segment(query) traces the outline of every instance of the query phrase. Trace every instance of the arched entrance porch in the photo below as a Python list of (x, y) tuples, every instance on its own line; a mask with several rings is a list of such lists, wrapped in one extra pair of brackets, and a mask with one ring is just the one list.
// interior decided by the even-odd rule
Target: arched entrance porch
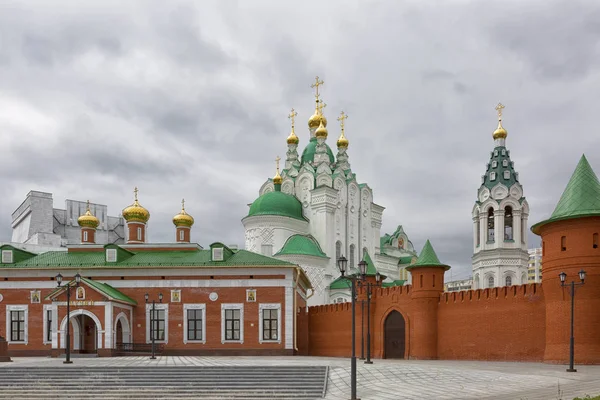
[[(98, 349), (102, 348), (102, 334), (104, 333), (101, 322), (95, 314), (87, 310), (77, 309), (70, 312), (71, 332), (71, 342), (73, 351), (81, 353), (96, 353)], [(59, 331), (60, 337), (60, 348), (66, 348), (66, 341), (67, 317), (65, 316), (61, 322)]]
[(114, 336), (114, 340), (113, 342), (116, 349), (119, 344), (126, 343), (131, 343), (131, 334), (130, 325), (127, 316), (123, 311), (117, 315), (114, 325), (115, 327)]
[(406, 352), (406, 324), (404, 318), (401, 313), (396, 310), (392, 310), (387, 316), (384, 322), (384, 358), (391, 359), (404, 359)]

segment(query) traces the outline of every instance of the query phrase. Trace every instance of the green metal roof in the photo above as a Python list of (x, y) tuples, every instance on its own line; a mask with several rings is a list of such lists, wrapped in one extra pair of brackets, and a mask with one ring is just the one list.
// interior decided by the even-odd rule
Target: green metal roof
[(405, 280), (395, 280), (391, 282), (384, 282), (382, 283), (382, 287), (388, 287), (403, 286), (405, 282)]
[(350, 289), (351, 287), (351, 280), (346, 277), (339, 277), (330, 284), (329, 288), (332, 289)]
[(399, 263), (397, 264), (401, 265), (408, 264), (412, 263), (414, 256), (404, 256), (399, 258)]
[(150, 267), (179, 266), (204, 267), (215, 266), (263, 266), (272, 265), (291, 266), (296, 264), (290, 263), (244, 250), (239, 250), (228, 257), (223, 261), (211, 261), (211, 250), (178, 250), (176, 251), (141, 251), (134, 253), (131, 257), (115, 262), (105, 262), (105, 251), (80, 251), (74, 252), (50, 251), (13, 264), (0, 264), (0, 268), (49, 268), (66, 267), (83, 268), (106, 267), (117, 268)]
[[(484, 177), (484, 181), (482, 185), (491, 190), (494, 187), (500, 182), (509, 188), (515, 183), (518, 182), (517, 175), (514, 169), (513, 164), (510, 159), (510, 151), (503, 146), (498, 146), (492, 151), (490, 160)], [(508, 179), (504, 179), (504, 171), (510, 171)], [(495, 179), (491, 181), (491, 173), (495, 172)], [(505, 159), (507, 162), (507, 166), (504, 166)]]
[(532, 232), (539, 235), (542, 226), (552, 222), (590, 216), (600, 216), (600, 181), (584, 155), (583, 154), (568, 183), (555, 209), (550, 218), (532, 226)]
[(276, 190), (262, 195), (251, 204), (249, 211), (248, 216), (269, 215), (274, 215), (288, 217), (301, 220), (306, 220), (303, 215), (302, 206), (301, 202), (294, 196)]
[(366, 276), (375, 276), (377, 272), (377, 270), (374, 264), (367, 251), (365, 251), (363, 257), (363, 259), (367, 264)]
[(0, 246), (0, 251), (3, 250), (8, 250), (12, 251), (12, 263), (16, 263), (36, 256), (36, 254), (20, 249), (17, 248), (13, 246), (7, 244), (5, 245)]
[(417, 260), (417, 262), (407, 267), (406, 266), (406, 270), (410, 270), (414, 268), (423, 267), (434, 267), (436, 266), (443, 267), (447, 270), (450, 269), (450, 266), (441, 263), (431, 244), (429, 240), (427, 240)]
[(324, 258), (328, 257), (322, 250), (318, 242), (313, 236), (296, 234), (289, 237), (282, 248), (275, 256), (282, 255), (306, 255)]
[[(317, 142), (317, 138), (311, 138), (304, 150), (301, 157), (301, 164), (304, 164), (308, 162), (313, 162), (316, 151)], [(334, 163), (335, 159), (332, 151), (330, 147), (325, 143), (330, 162), (330, 163)]]

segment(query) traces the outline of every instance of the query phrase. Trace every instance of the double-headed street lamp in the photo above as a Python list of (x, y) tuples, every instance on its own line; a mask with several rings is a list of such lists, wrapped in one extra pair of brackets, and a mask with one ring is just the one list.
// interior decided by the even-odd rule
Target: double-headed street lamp
[[(71, 293), (70, 288), (71, 287), (70, 282), (66, 284), (67, 302), (67, 311), (66, 334), (66, 359), (63, 363), (67, 364), (73, 363), (70, 359), (70, 301), (70, 297)], [(60, 273), (56, 277), (57, 285), (60, 289), (63, 277)], [(79, 287), (81, 279), (79, 272), (75, 276), (76, 287)]]
[(569, 368), (565, 371), (570, 372), (578, 372), (574, 367), (574, 303), (575, 287), (583, 285), (585, 281), (586, 273), (583, 269), (578, 272), (580, 282), (571, 281), (570, 285), (565, 285), (565, 283), (567, 276), (566, 272), (561, 272), (559, 276), (562, 287), (570, 286), (571, 304), (571, 318), (570, 325), (571, 329), (570, 344), (570, 355)]
[[(152, 347), (152, 354), (150, 358), (151, 359), (156, 359), (155, 355), (155, 328), (159, 328), (155, 326), (155, 300), (152, 300), (152, 306), (150, 320), (150, 331)], [(162, 293), (159, 293), (158, 298), (159, 298), (159, 302), (162, 303), (163, 296)], [(149, 301), (149, 295), (147, 292), (145, 295), (145, 302), (148, 303)], [(157, 332), (159, 330), (157, 329), (156, 329)]]
[[(372, 294), (372, 288), (381, 286), (381, 276), (379, 272), (376, 272), (375, 277), (376, 280), (375, 283), (369, 282), (366, 281), (366, 268), (367, 266), (365, 261), (361, 261), (359, 264), (359, 268), (361, 272), (362, 277), (361, 281), (358, 282), (360, 286), (365, 286), (367, 290), (367, 359), (364, 364), (370, 364), (374, 363), (370, 360), (371, 355), (370, 351), (371, 347), (371, 341), (370, 314), (370, 305)], [(365, 266), (360, 266), (363, 262)]]

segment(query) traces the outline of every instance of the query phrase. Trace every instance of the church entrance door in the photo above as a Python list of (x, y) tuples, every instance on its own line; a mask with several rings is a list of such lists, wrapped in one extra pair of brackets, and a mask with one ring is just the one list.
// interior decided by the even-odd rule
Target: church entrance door
[(86, 353), (88, 354), (97, 352), (97, 327), (93, 319), (87, 315), (80, 315), (75, 318), (78, 318), (79, 326), (81, 327), (80, 334), (80, 353)]
[(385, 345), (384, 350), (384, 357), (388, 359), (405, 359), (405, 321), (403, 317), (399, 312), (394, 310), (386, 318), (384, 325), (384, 341)]

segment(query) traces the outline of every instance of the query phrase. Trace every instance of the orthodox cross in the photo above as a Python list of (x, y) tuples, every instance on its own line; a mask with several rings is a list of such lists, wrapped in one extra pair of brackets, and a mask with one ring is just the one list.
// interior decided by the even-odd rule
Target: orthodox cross
[(135, 201), (139, 200), (138, 199), (138, 189), (139, 188), (135, 187), (134, 190)]
[(343, 110), (340, 115), (341, 116), (336, 119), (339, 121), (340, 121), (341, 127), (341, 131), (343, 134), (345, 127), (345, 121), (348, 117), (348, 116)]
[(292, 128), (292, 132), (294, 130), (295, 122), (295, 116), (299, 115), (298, 114), (294, 109), (293, 107), (291, 110), (291, 113), (287, 117), (291, 119)]
[(315, 88), (316, 91), (315, 96), (318, 102), (319, 96), (319, 86), (323, 85), (324, 83), (321, 79), (320, 81), (318, 76), (316, 76), (315, 81), (315, 83), (311, 85), (311, 88)]
[(278, 155), (275, 160), (276, 162), (276, 166), (278, 174), (279, 172), (279, 163), (281, 159)]
[(91, 201), (87, 200), (87, 204), (86, 211), (90, 211), (90, 202)]
[(182, 210), (184, 210), (184, 207), (185, 201), (183, 198), (181, 203), (182, 205)]
[(496, 109), (498, 114), (498, 119), (501, 120), (502, 118), (502, 110), (506, 107), (500, 103), (497, 103), (499, 104), (495, 107), (495, 111)]
[(321, 99), (317, 100), (317, 111), (322, 115), (323, 113), (323, 109), (328, 105), (322, 101), (323, 100), (319, 100)]

